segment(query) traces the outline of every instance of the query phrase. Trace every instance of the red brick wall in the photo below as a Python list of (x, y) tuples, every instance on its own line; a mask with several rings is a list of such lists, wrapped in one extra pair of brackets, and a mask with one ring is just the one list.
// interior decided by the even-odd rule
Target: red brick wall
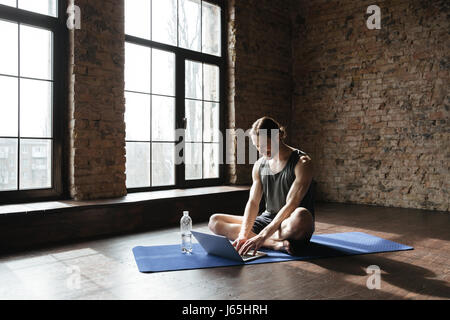
[[(310, 153), (315, 163), (320, 200), (443, 210), (449, 210), (448, 181), (449, 133), (448, 128), (449, 26), (447, 1), (391, 0), (370, 1), (280, 0), (228, 0), (229, 109), (226, 127), (247, 130), (257, 118), (266, 114), (274, 117), (288, 128), (289, 143)], [(123, 0), (88, 1), (75, 0), (82, 13), (82, 28), (72, 33), (71, 93), (69, 123), (70, 184), (72, 198), (87, 199), (121, 196), (125, 194), (125, 136), (123, 78), (124, 49)], [(251, 183), (251, 166), (232, 163), (228, 168), (228, 182), (239, 184)], [(372, 4), (380, 5), (382, 12), (382, 30), (367, 30), (365, 9)]]
[[(229, 46), (228, 50), (230, 71), (229, 92), (229, 117), (227, 128), (241, 129), (245, 131), (250, 128), (254, 121), (265, 115), (274, 117), (289, 129), (289, 124), (292, 92), (291, 57), (291, 24), (289, 20), (289, 1), (257, 0), (231, 0), (229, 4)], [(251, 172), (253, 165), (241, 165), (231, 164), (228, 171), (229, 175), (228, 180), (233, 183), (242, 184), (251, 183)], [(237, 147), (233, 145), (228, 147), (235, 152)]]
[[(94, 1), (76, 0), (75, 4), (80, 7), (82, 15), (81, 30), (76, 30), (71, 34), (72, 60), (71, 69), (70, 134), (68, 151), (70, 156), (69, 172), (71, 191), (71, 196), (76, 199), (88, 199), (121, 196), (126, 194), (125, 177), (125, 137), (123, 88), (124, 32), (123, 20), (124, 10), (123, 0)], [(230, 24), (230, 53), (230, 107), (226, 127), (247, 130), (256, 119), (267, 114), (275, 117), (288, 127), (291, 104), (291, 66), (290, 27), (288, 2), (283, 1), (275, 5), (269, 0), (237, 0), (229, 2)], [(229, 166), (227, 181), (234, 183), (243, 184), (251, 182), (251, 165), (239, 165), (233, 164)]]
[(117, 197), (126, 195), (125, 172), (124, 72), (124, 0), (104, 0), (100, 1), (76, 0), (75, 4), (81, 8), (81, 29), (71, 31), (70, 97), (69, 106), (69, 147), (67, 151), (70, 155), (69, 170), (70, 190), (71, 196), (75, 199), (87, 199)]
[[(362, 1), (345, 0), (341, 1), (294, 1), (291, 6), (293, 77), (293, 118), (296, 125), (291, 125), (291, 133), (294, 138), (293, 143), (310, 153), (315, 163), (320, 200), (449, 211), (449, 110), (449, 89), (450, 45), (449, 34), (449, 1), (392, 0)], [(368, 30), (366, 8), (373, 4), (380, 6), (382, 22), (380, 30)]]

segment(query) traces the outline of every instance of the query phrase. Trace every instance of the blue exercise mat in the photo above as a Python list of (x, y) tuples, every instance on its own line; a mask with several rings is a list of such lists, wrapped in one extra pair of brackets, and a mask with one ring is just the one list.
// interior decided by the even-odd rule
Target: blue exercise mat
[(312, 259), (374, 253), (408, 250), (414, 249), (408, 246), (361, 232), (347, 232), (343, 233), (313, 235), (311, 239), (310, 244), (306, 246), (298, 256), (292, 256), (286, 253), (262, 248), (260, 250), (268, 253), (268, 256), (247, 262), (239, 262), (225, 258), (207, 254), (198, 243), (193, 243), (193, 253), (188, 255), (182, 253), (180, 245), (146, 246), (138, 246), (133, 248), (133, 252), (138, 268), (140, 272), (156, 272), (195, 269), (218, 267), (256, 264), (298, 260), (308, 260)]

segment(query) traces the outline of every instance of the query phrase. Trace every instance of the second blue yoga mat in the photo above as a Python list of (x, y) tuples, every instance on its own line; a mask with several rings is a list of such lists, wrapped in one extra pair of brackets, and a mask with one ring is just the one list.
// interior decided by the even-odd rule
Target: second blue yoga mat
[(133, 252), (138, 268), (140, 272), (156, 272), (195, 269), (256, 264), (287, 261), (298, 260), (307, 260), (321, 258), (354, 255), (373, 253), (407, 250), (413, 249), (413, 247), (408, 246), (361, 232), (348, 232), (344, 233), (313, 235), (310, 244), (302, 250), (301, 255), (297, 256), (292, 256), (286, 253), (265, 249), (261, 249), (261, 251), (267, 252), (269, 256), (245, 263), (231, 260), (207, 254), (199, 244), (193, 243), (193, 254), (187, 255), (182, 253), (179, 245), (147, 246), (138, 246), (133, 248)]

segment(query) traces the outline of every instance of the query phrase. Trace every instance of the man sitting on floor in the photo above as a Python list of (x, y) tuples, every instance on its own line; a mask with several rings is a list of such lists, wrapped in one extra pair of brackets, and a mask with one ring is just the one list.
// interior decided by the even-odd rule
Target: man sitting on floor
[[(253, 144), (263, 156), (256, 161), (253, 167), (252, 174), (253, 183), (250, 190), (250, 194), (243, 216), (216, 213), (211, 216), (209, 222), (209, 229), (216, 234), (222, 235), (233, 241), (233, 245), (242, 256), (253, 249), (254, 254), (261, 247), (288, 252), (291, 256), (296, 254), (302, 246), (308, 243), (315, 229), (314, 200), (314, 193), (313, 167), (311, 158), (304, 152), (285, 144), (286, 133), (285, 128), (272, 118), (264, 117), (257, 120), (253, 125), (250, 134)], [(266, 210), (258, 216), (259, 205), (264, 194), (266, 201)], [(271, 134), (275, 129), (278, 134), (273, 140)]]

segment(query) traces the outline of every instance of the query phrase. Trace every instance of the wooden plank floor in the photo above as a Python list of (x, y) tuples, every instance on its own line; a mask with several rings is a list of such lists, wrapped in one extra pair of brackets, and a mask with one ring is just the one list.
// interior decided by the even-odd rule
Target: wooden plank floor
[[(414, 246), (415, 250), (346, 257), (264, 264), (239, 267), (218, 268), (149, 274), (138, 273), (131, 249), (138, 245), (179, 244), (178, 228), (100, 239), (0, 257), (0, 299), (271, 299), (450, 299), (450, 214), (430, 211), (341, 204), (317, 203), (316, 234), (355, 231), (364, 232), (408, 245)], [(377, 264), (381, 270), (381, 289), (369, 290), (366, 285), (367, 278), (366, 267)], [(80, 275), (79, 289), (71, 280), (75, 279), (76, 274)], [(207, 224), (197, 224), (193, 227), (207, 231)]]

